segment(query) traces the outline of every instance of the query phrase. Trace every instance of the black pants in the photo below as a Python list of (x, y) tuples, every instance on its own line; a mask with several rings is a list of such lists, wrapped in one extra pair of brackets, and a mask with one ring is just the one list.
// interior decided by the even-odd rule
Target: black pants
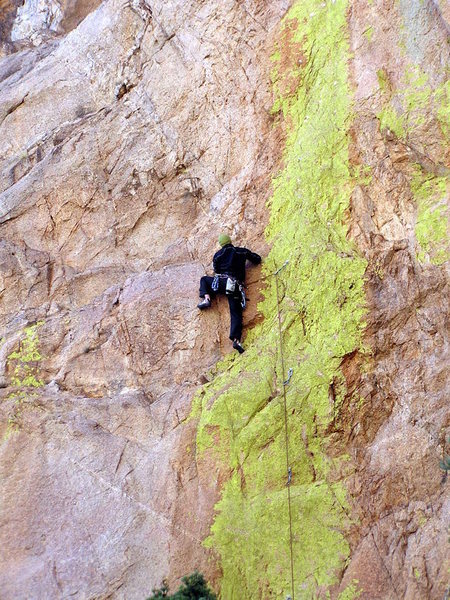
[[(236, 339), (240, 341), (242, 333), (242, 315), (241, 296), (238, 290), (235, 295), (227, 295), (229, 305), (231, 322), (230, 325), (230, 339), (232, 340)], [(219, 277), (219, 288), (217, 292), (214, 292), (211, 287), (213, 277), (209, 276), (203, 276), (200, 280), (200, 287), (199, 294), (202, 299), (206, 294), (210, 295), (212, 299), (217, 294), (225, 294), (227, 277)]]

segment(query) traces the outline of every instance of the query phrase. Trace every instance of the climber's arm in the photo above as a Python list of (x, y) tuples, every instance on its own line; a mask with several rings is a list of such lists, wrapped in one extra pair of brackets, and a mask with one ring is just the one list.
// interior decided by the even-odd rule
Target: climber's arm
[(260, 263), (262, 259), (261, 260), (261, 256), (256, 253), (252, 252), (251, 251), (247, 249), (246, 259), (253, 263), (255, 265)]

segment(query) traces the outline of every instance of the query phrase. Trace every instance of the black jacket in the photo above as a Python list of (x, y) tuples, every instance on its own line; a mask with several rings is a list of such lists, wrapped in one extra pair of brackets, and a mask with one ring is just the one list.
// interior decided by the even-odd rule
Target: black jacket
[(255, 264), (259, 264), (261, 261), (261, 257), (257, 254), (245, 248), (235, 247), (231, 244), (227, 244), (216, 253), (213, 258), (213, 267), (216, 274), (224, 274), (233, 277), (242, 282), (245, 282), (245, 269), (246, 261), (248, 260)]

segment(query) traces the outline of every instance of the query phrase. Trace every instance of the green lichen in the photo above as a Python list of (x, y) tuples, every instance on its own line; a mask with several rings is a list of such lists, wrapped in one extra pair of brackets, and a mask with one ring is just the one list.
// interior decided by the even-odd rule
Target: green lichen
[[(407, 141), (417, 129), (434, 123), (439, 125), (442, 132), (443, 150), (449, 135), (449, 82), (445, 81), (438, 86), (432, 87), (427, 74), (417, 65), (406, 70), (399, 90), (393, 93), (386, 71), (382, 69), (377, 72), (380, 88), (385, 98), (385, 105), (378, 115), (381, 131), (389, 129), (397, 138)], [(449, 259), (448, 232), (448, 213), (446, 203), (446, 178), (425, 172), (418, 166), (411, 181), (411, 188), (417, 204), (417, 219), (415, 231), (419, 249), (417, 255), (419, 262), (440, 265)]]
[(444, 136), (448, 139), (449, 117), (449, 82), (446, 81), (433, 88), (430, 83), (428, 75), (416, 65), (407, 69), (398, 90), (394, 94), (386, 69), (377, 70), (377, 74), (380, 90), (385, 97), (384, 106), (377, 116), (380, 122), (380, 130), (390, 129), (399, 139), (406, 140), (412, 131), (436, 119), (439, 123)]
[(18, 350), (13, 352), (8, 356), (8, 360), (16, 360), (18, 364), (16, 369), (23, 365), (36, 362), (41, 360), (41, 356), (39, 350), (38, 328), (43, 325), (43, 321), (40, 321), (35, 324), (27, 327), (24, 330), (25, 337), (20, 342)]
[(428, 519), (423, 512), (419, 512), (418, 522), (419, 526), (419, 527), (423, 527), (428, 521)]
[(351, 170), (354, 183), (363, 186), (367, 186), (371, 183), (373, 178), (373, 174), (371, 166), (366, 164), (360, 165), (354, 165)]
[(380, 90), (385, 93), (389, 92), (390, 94), (391, 90), (391, 85), (390, 81), (389, 76), (385, 68), (384, 68), (377, 70), (377, 77), (379, 85)]
[[(406, 73), (404, 79), (405, 83), (404, 102), (406, 129), (411, 130), (422, 125), (426, 122), (426, 116), (428, 107), (435, 94), (428, 82), (428, 75), (422, 71), (417, 67), (412, 67)], [(440, 88), (435, 91), (439, 94)]]
[(369, 43), (370, 43), (373, 37), (374, 32), (374, 28), (371, 26), (367, 28), (363, 33)]
[(437, 106), (436, 115), (441, 128), (444, 139), (448, 144), (450, 136), (450, 79), (447, 79), (445, 83), (438, 87), (434, 94), (435, 101)]
[(396, 137), (400, 139), (405, 139), (406, 135), (403, 116), (397, 110), (397, 109), (390, 105), (383, 108), (377, 115), (380, 122), (380, 130), (382, 131), (389, 130), (396, 135)]
[(19, 343), (18, 349), (7, 356), (8, 365), (12, 368), (11, 385), (16, 389), (8, 394), (6, 400), (13, 400), (12, 412), (9, 417), (5, 438), (6, 440), (12, 432), (18, 430), (24, 402), (36, 397), (35, 389), (44, 386), (43, 380), (39, 378), (39, 363), (42, 358), (39, 349), (39, 340), (38, 329), (43, 325), (44, 321), (40, 321), (25, 328), (23, 332), (23, 337)]
[(281, 597), (290, 591), (290, 573), (286, 450), (284, 429), (283, 382), (279, 350), (276, 281), (271, 274), (288, 259), (289, 263), (278, 275), (285, 365), (294, 369), (287, 393), (290, 464), (293, 475), (291, 487), (295, 586), (296, 598), (308, 598), (332, 585), (350, 552), (344, 533), (349, 524), (345, 487), (330, 476), (347, 458), (329, 458), (324, 447), (325, 430), (333, 418), (341, 397), (329, 391), (342, 380), (340, 366), (343, 356), (362, 348), (364, 303), (363, 278), (366, 265), (347, 238), (345, 218), (353, 183), (348, 160), (348, 131), (351, 119), (351, 103), (347, 69), (349, 50), (346, 35), (346, 0), (326, 4), (313, 0), (295, 2), (282, 23), (291, 49), (301, 49), (302, 66), (291, 66), (300, 85), (291, 92), (292, 72), (283, 72), (282, 55), (286, 48), (277, 48), (274, 70), (275, 109), (283, 115), (289, 130), (284, 156), (284, 170), (274, 179), (270, 221), (266, 232), (272, 248), (263, 268), (267, 283), (260, 308), (265, 320), (250, 332), (245, 343), (248, 349), (243, 356), (230, 356), (218, 366), (216, 376), (198, 395), (192, 412), (198, 417), (197, 452), (200, 458), (205, 452), (230, 475), (216, 508), (216, 517), (206, 544), (217, 552), (222, 570), (221, 597), (227, 600), (261, 597)]
[(358, 590), (357, 586), (358, 582), (357, 580), (353, 580), (351, 585), (347, 586), (347, 588), (341, 593), (339, 595), (337, 600), (354, 600), (360, 596), (362, 592), (362, 590)]
[(415, 231), (419, 249), (417, 256), (419, 262), (440, 265), (447, 261), (450, 256), (450, 250), (448, 242), (448, 219), (447, 192), (447, 178), (435, 176), (424, 172), (418, 165), (411, 182), (411, 189), (417, 205), (417, 218)]

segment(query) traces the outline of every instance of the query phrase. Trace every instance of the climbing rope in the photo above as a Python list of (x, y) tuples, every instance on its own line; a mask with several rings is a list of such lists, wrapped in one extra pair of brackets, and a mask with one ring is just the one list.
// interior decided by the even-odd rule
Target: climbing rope
[[(292, 478), (292, 471), (289, 460), (289, 444), (288, 421), (287, 410), (286, 387), (289, 383), (293, 373), (293, 369), (289, 368), (287, 380), (283, 380), (284, 419), (285, 431), (286, 465), (288, 479), (286, 484), (288, 495), (289, 534), (290, 554), (291, 584), (291, 589), (292, 593), (291, 600), (295, 600), (294, 579), (293, 545), (292, 522), (291, 495), (290, 490), (290, 486)], [(280, 352), (282, 372), (282, 376), (284, 379), (285, 368), (283, 348), (281, 316), (280, 308), (279, 287), (278, 276), (281, 270), (285, 268), (289, 261), (287, 259), (284, 264), (274, 272), (276, 284), (276, 290), (279, 336)]]

